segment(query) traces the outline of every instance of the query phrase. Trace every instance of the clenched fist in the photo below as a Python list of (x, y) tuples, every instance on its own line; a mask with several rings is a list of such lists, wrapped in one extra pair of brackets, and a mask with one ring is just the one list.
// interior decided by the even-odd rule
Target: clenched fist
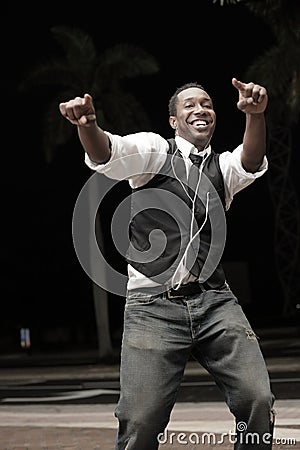
[(93, 99), (89, 94), (85, 94), (83, 98), (81, 97), (76, 97), (73, 99), (59, 104), (59, 108), (62, 115), (73, 124), (78, 126), (87, 127), (96, 121), (95, 109), (93, 103)]

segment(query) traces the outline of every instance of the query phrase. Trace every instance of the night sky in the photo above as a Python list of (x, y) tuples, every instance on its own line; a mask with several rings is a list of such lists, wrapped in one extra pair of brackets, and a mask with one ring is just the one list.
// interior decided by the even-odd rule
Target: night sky
[[(65, 25), (79, 27), (91, 34), (100, 53), (114, 44), (124, 42), (141, 46), (156, 58), (160, 67), (160, 73), (131, 82), (132, 92), (143, 104), (151, 120), (152, 130), (168, 138), (173, 136), (168, 121), (168, 100), (178, 86), (188, 81), (197, 81), (203, 85), (213, 98), (217, 116), (217, 126), (212, 142), (215, 151), (231, 150), (240, 143), (243, 135), (244, 115), (236, 109), (237, 93), (230, 83), (233, 76), (247, 82), (243, 77), (245, 71), (258, 55), (272, 45), (273, 37), (269, 29), (240, 5), (222, 7), (209, 1), (201, 1), (182, 11), (183, 5), (168, 3), (164, 14), (149, 3), (141, 3), (140, 7), (133, 9), (126, 3), (88, 7), (64, 3), (62, 9), (50, 3), (37, 3), (34, 8), (24, 2), (16, 8), (13, 3), (3, 8), (1, 25), (2, 59), (2, 177), (1, 201), (2, 207), (2, 279), (1, 288), (2, 308), (0, 333), (0, 352), (16, 349), (15, 336), (19, 326), (30, 326), (35, 332), (37, 347), (41, 346), (41, 328), (71, 327), (79, 344), (94, 342), (94, 318), (91, 282), (80, 266), (73, 249), (71, 223), (75, 201), (90, 173), (83, 161), (83, 152), (75, 138), (64, 151), (58, 152), (51, 163), (46, 163), (41, 148), (41, 120), (47, 96), (39, 90), (23, 97), (17, 90), (17, 85), (32, 66), (54, 56), (57, 52), (50, 30), (53, 25)], [(228, 214), (228, 235), (224, 261), (241, 262), (248, 268), (250, 301), (245, 307), (251, 319), (261, 325), (269, 324), (271, 317), (280, 315), (282, 303), (279, 283), (274, 264), (273, 244), (274, 214), (265, 176), (236, 196)], [(124, 299), (111, 296), (111, 323), (113, 331), (121, 327)], [(78, 325), (86, 339), (78, 339)], [(298, 178), (295, 170), (294, 176), (299, 190)], [(109, 249), (110, 255), (114, 255), (114, 249)]]

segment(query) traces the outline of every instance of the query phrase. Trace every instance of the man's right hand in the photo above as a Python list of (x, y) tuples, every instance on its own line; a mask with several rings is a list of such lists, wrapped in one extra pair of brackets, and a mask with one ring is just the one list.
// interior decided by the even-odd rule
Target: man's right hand
[(93, 99), (89, 94), (85, 94), (83, 98), (81, 97), (77, 97), (71, 100), (59, 104), (59, 108), (62, 115), (73, 124), (82, 127), (88, 127), (96, 121), (95, 109), (93, 103)]

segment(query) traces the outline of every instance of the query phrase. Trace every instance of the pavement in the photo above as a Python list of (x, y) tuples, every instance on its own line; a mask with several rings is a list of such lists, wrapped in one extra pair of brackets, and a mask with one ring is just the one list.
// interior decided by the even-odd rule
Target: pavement
[[(117, 429), (117, 423), (113, 413), (115, 406), (114, 404), (100, 405), (57, 405), (23, 406), (16, 409), (5, 405), (0, 408), (0, 446), (1, 450), (113, 450)], [(233, 449), (233, 442), (234, 422), (231, 414), (222, 402), (183, 403), (175, 404), (167, 431), (160, 439), (160, 448), (170, 450), (186, 448), (190, 450), (208, 448)], [(274, 439), (274, 448), (295, 449), (300, 449), (300, 400), (278, 400), (276, 407), (277, 414)]]
[[(0, 450), (113, 450), (117, 431), (117, 422), (114, 416), (115, 403), (101, 404), (26, 404), (4, 404), (0, 403)], [(216, 401), (187, 402), (182, 401), (175, 404), (167, 430), (161, 440), (159, 449), (172, 450), (185, 448), (189, 450), (212, 449), (233, 450), (234, 419), (224, 402)], [(119, 380), (119, 367), (118, 363), (110, 364), (96, 363), (72, 364), (70, 360), (60, 364), (43, 361), (42, 365), (11, 366), (2, 361), (0, 372), (0, 384), (14, 384), (65, 380)], [(271, 378), (286, 377), (300, 381), (300, 342), (298, 332), (275, 338), (263, 337), (261, 344)], [(300, 393), (292, 398), (281, 398), (275, 401), (276, 416), (273, 449), (300, 449)], [(193, 361), (188, 361), (185, 373), (186, 378), (207, 380), (207, 371)]]

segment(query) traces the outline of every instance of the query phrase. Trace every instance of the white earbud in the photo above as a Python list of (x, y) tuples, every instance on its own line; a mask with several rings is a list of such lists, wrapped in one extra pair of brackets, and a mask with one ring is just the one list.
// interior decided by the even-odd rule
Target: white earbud
[(176, 122), (174, 122), (174, 123), (174, 127), (176, 130), (177, 126)]

